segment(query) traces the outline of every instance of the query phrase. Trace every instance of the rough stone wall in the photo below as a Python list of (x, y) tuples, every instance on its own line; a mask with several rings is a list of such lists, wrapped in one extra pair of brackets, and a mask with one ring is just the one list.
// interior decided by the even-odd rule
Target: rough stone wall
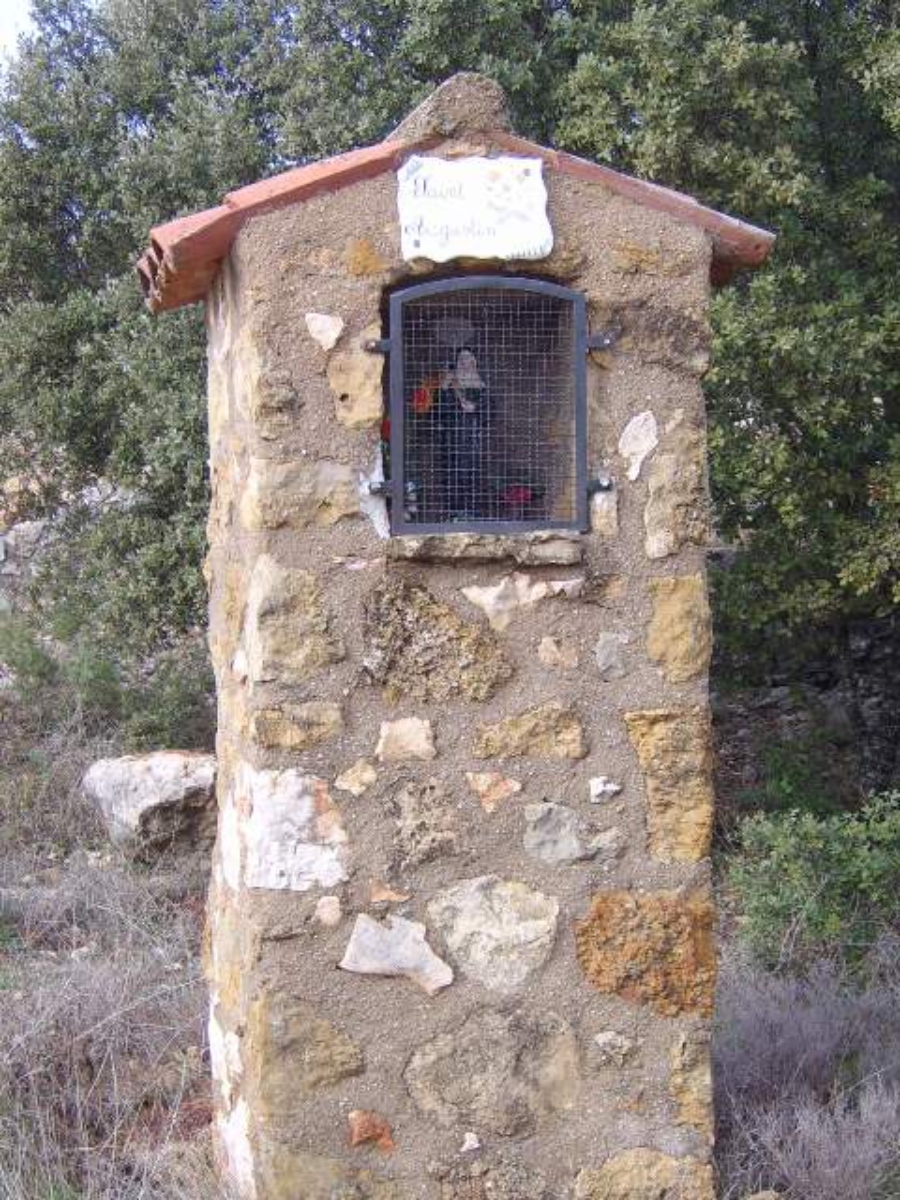
[[(705, 431), (699, 379), (706, 365), (709, 246), (705, 235), (586, 183), (548, 175), (556, 249), (544, 263), (496, 268), (551, 277), (586, 293), (592, 328), (621, 327), (619, 344), (589, 367), (590, 468), (615, 480), (614, 490), (595, 497), (591, 534), (383, 539), (365, 481), (377, 462), (383, 362), (360, 347), (381, 325), (385, 289), (429, 273), (400, 260), (393, 177), (386, 176), (253, 220), (242, 232), (208, 302), (213, 507), (210, 519), (211, 642), (219, 693), (220, 821), (210, 908), (211, 1049), (216, 1083), (218, 1155), (243, 1196), (263, 1200), (711, 1200), (708, 1040), (715, 969), (708, 857), (712, 805), (707, 694), (709, 643), (703, 548), (706, 536)], [(434, 152), (482, 152), (485, 145), (450, 143)]]

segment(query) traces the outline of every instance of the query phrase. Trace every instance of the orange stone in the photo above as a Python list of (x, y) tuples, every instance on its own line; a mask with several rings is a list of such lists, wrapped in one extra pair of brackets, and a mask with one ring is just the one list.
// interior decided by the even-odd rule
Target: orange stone
[(372, 1110), (352, 1110), (348, 1115), (350, 1138), (351, 1147), (371, 1143), (384, 1152), (389, 1153), (395, 1149), (395, 1144), (393, 1140), (391, 1126), (384, 1117)]
[(644, 894), (617, 891), (596, 894), (587, 917), (576, 923), (576, 947), (578, 960), (588, 980), (603, 993), (614, 994), (636, 1003), (647, 1004), (668, 1017), (685, 1014), (712, 1015), (715, 980), (714, 906), (706, 893), (700, 891), (684, 897), (670, 891)]

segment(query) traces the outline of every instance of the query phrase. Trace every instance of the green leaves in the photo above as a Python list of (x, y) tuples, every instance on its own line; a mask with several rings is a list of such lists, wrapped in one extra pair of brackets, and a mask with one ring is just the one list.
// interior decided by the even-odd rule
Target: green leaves
[(858, 813), (821, 817), (802, 812), (746, 818), (741, 827), (741, 855), (734, 858), (728, 877), (742, 911), (740, 934), (764, 965), (799, 970), (822, 956), (859, 962), (881, 934), (891, 931), (895, 923), (897, 890), (900, 885), (900, 795), (893, 793), (873, 799)]

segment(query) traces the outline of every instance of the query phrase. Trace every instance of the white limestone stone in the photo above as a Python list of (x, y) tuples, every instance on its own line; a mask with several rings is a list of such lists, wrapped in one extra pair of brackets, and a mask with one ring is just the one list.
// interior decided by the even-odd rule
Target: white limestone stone
[(619, 453), (626, 461), (628, 478), (633, 481), (639, 478), (642, 465), (645, 459), (658, 446), (658, 428), (656, 419), (653, 413), (648, 410), (636, 415), (629, 420), (620, 437), (618, 445)]
[(243, 825), (246, 858), (245, 883), (251, 888), (305, 891), (317, 886), (330, 888), (347, 879), (347, 837), (339, 810), (330, 797), (326, 781), (294, 770), (257, 770), (243, 763), (240, 771), (241, 807), (249, 810)]
[(450, 966), (435, 954), (427, 942), (425, 926), (398, 916), (390, 915), (383, 924), (366, 914), (358, 914), (340, 968), (355, 973), (409, 978), (431, 996), (454, 981), (454, 975)]
[(318, 345), (326, 352), (332, 349), (336, 344), (344, 328), (344, 320), (338, 316), (313, 312), (309, 312), (304, 315), (309, 334)]
[(493, 629), (502, 632), (508, 627), (514, 613), (520, 608), (531, 605), (548, 597), (578, 597), (584, 585), (583, 576), (565, 580), (533, 580), (527, 573), (515, 572), (494, 585), (464, 587), (462, 591), (465, 597), (484, 612)]
[(518, 881), (501, 879), (495, 876), (482, 876), (466, 880), (437, 894), (427, 906), (429, 922), (442, 938), (453, 960), (465, 974), (490, 990), (505, 993), (514, 992), (539, 968), (550, 954), (556, 935), (559, 901)]
[(382, 723), (376, 750), (376, 756), (380, 762), (390, 763), (412, 760), (429, 760), (435, 758), (437, 752), (435, 747), (433, 731), (429, 720), (412, 717)]

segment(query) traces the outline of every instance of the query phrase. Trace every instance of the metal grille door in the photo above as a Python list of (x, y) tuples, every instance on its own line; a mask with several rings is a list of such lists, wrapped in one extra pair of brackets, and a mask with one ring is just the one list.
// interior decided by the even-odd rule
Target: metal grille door
[(585, 519), (585, 323), (583, 298), (579, 294), (548, 283), (499, 277), (469, 277), (405, 289), (391, 297), (390, 492), (394, 532), (463, 531), (504, 532), (542, 528), (583, 528)]

